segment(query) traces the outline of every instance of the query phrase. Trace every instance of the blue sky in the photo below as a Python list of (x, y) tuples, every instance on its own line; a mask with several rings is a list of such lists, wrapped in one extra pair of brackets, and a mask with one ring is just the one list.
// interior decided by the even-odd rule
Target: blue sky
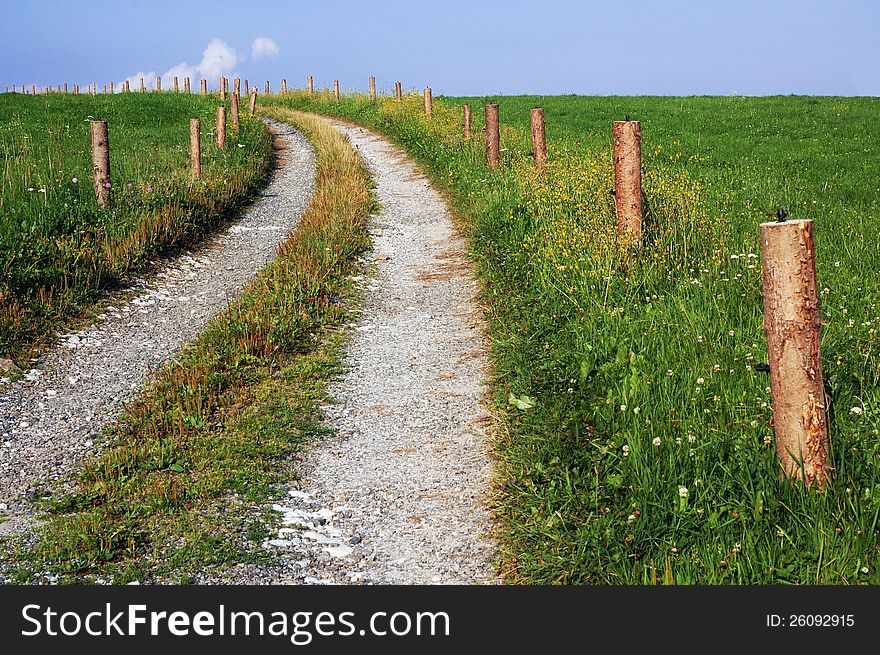
[[(144, 73), (169, 76), (174, 70), (198, 76), (203, 71), (213, 84), (217, 70), (278, 86), (283, 76), (291, 86), (303, 86), (306, 74), (312, 74), (318, 87), (328, 87), (336, 77), (344, 90), (366, 89), (368, 75), (376, 75), (380, 88), (390, 90), (397, 79), (407, 88), (432, 87), (435, 95), (560, 94), (766, 95), (775, 94), (880, 95), (880, 0), (763, 0), (571, 1), (559, 0), (503, 1), (456, 0), (412, 1), (196, 0), (103, 0), (0, 0), (4, 22), (0, 51), (0, 85), (115, 82)], [(256, 38), (265, 38), (262, 49), (252, 50)]]

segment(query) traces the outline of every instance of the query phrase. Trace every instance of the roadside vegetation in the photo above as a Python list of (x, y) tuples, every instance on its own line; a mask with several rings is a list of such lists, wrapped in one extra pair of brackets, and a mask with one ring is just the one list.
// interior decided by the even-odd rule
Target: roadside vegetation
[[(214, 130), (217, 97), (163, 93), (88, 96), (0, 94), (0, 159), (2, 166), (0, 200), (0, 357), (14, 359), (25, 367), (31, 348), (51, 341), (56, 331), (93, 315), (91, 308), (105, 290), (119, 286), (126, 278), (149, 267), (152, 258), (171, 247), (187, 247), (222, 224), (264, 183), (272, 162), (271, 138), (261, 122), (243, 117), (239, 133), (230, 132), (225, 150), (216, 148)], [(111, 184), (111, 206), (103, 210), (96, 205), (93, 187), (89, 124), (92, 119), (107, 120), (109, 129)], [(190, 117), (202, 119), (202, 179), (191, 182), (188, 155)]]
[(320, 432), (318, 404), (325, 401), (324, 384), (337, 365), (342, 326), (349, 318), (354, 295), (349, 277), (358, 269), (357, 256), (370, 245), (365, 223), (375, 204), (370, 181), (361, 159), (345, 139), (317, 118), (277, 108), (270, 117), (292, 124), (306, 135), (316, 150), (317, 178), (312, 203), (271, 264), (240, 294), (174, 362), (157, 372), (153, 381), (127, 407), (117, 424), (106, 432), (102, 454), (85, 464), (76, 492), (47, 504), (48, 518), (34, 543), (16, 552), (17, 580), (29, 582), (50, 571), (64, 582), (102, 579), (123, 583), (133, 579), (189, 582), (197, 572), (264, 557), (258, 542), (267, 535), (267, 503), (279, 493), (274, 485), (295, 476), (294, 455), (302, 443)]
[[(880, 219), (879, 102), (863, 98), (673, 98), (515, 97), (434, 99), (433, 118), (425, 118), (421, 94), (406, 94), (403, 103), (351, 94), (336, 104), (329, 93), (294, 93), (268, 100), (271, 104), (338, 116), (375, 128), (403, 146), (448, 196), (480, 270), (492, 344), (492, 408), (497, 418), (497, 479), (492, 498), (500, 524), (501, 568), (510, 582), (537, 584), (880, 584), (880, 385)], [(758, 228), (777, 207), (816, 222), (825, 378), (831, 399), (829, 421), (835, 479), (822, 494), (780, 482), (774, 444), (768, 376), (755, 365), (765, 361)], [(626, 114), (641, 121), (646, 242), (639, 256), (622, 268), (615, 237), (610, 122)], [(498, 101), (502, 119), (502, 163), (499, 171), (486, 171), (481, 106)], [(530, 168), (527, 110), (536, 105), (545, 108), (550, 156), (544, 174)], [(472, 103), (475, 131), (468, 140), (461, 134), (461, 104)]]

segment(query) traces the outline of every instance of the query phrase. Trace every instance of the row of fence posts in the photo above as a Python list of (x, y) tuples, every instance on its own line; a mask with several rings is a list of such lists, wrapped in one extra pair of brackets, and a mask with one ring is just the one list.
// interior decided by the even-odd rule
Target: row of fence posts
[[(781, 211), (778, 220), (760, 225), (764, 305), (764, 330), (766, 335), (777, 454), (783, 476), (823, 488), (831, 477), (832, 469), (828, 461), (829, 439), (826, 415), (827, 405), (819, 346), (820, 330), (813, 224), (811, 220), (785, 220)], [(619, 233), (626, 235), (626, 243), (639, 247), (642, 241), (641, 144), (640, 122), (627, 119), (612, 122), (615, 211)], [(108, 124), (103, 121), (93, 121), (91, 125), (95, 192), (98, 206), (105, 207), (110, 203)], [(490, 169), (500, 168), (499, 104), (490, 103), (484, 106), (486, 166)], [(547, 160), (544, 110), (534, 107), (530, 113), (533, 164), (542, 170)], [(190, 121), (190, 159), (192, 180), (201, 177), (200, 119)], [(240, 129), (238, 112), (240, 80), (235, 78), (233, 93), (229, 93), (228, 78), (220, 77), (219, 92), (222, 101), (229, 95), (232, 129)], [(226, 130), (226, 104), (217, 107), (216, 142), (218, 148), (225, 148)], [(472, 107), (466, 103), (463, 107), (463, 136), (466, 141), (472, 137)], [(432, 88), (425, 87), (423, 94), (426, 119), (433, 116)], [(375, 77), (369, 76), (369, 98), (374, 104), (377, 100)], [(256, 87), (250, 87), (249, 115), (254, 115), (257, 93)], [(395, 82), (395, 98), (399, 104), (403, 96), (401, 82)], [(338, 79), (333, 81), (333, 97), (337, 103), (340, 99)], [(307, 76), (307, 93), (314, 96), (313, 78)], [(287, 94), (287, 80), (281, 79), (281, 94)], [(207, 82), (201, 79), (201, 94), (207, 95)], [(190, 93), (189, 77), (184, 79), (184, 93)], [(97, 84), (91, 84), (88, 93), (97, 93)], [(270, 84), (265, 81), (265, 94), (270, 95)], [(73, 84), (73, 94), (79, 94), (79, 85)], [(161, 79), (157, 77), (156, 90), (161, 90)], [(145, 92), (144, 80), (140, 79), (140, 91)], [(174, 77), (174, 90), (178, 91), (178, 81)], [(123, 91), (130, 91), (126, 80)], [(245, 80), (245, 93), (250, 84)]]

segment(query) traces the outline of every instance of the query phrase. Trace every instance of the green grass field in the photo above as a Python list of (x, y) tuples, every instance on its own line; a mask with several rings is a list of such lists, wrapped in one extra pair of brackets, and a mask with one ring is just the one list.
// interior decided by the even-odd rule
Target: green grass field
[[(880, 583), (880, 474), (880, 388), (880, 228), (879, 102), (875, 99), (778, 97), (674, 98), (535, 97), (451, 98), (436, 101), (432, 120), (423, 118), (421, 96), (409, 95), (401, 107), (387, 98), (372, 106), (363, 96), (347, 96), (338, 104), (324, 92), (311, 99), (299, 93), (272, 102), (351, 118), (388, 134), (411, 153), (449, 197), (482, 274), (492, 346), (494, 408), (498, 420), (496, 510), (501, 523), (502, 569), (513, 583), (670, 584), (841, 584)], [(768, 376), (754, 367), (765, 360), (758, 227), (778, 207), (816, 222), (825, 381), (831, 398), (829, 421), (835, 479), (822, 494), (780, 482), (774, 445)], [(647, 234), (645, 248), (626, 272), (614, 239), (610, 122), (627, 114), (641, 121)], [(485, 170), (481, 137), (483, 102), (499, 102), (502, 121), (502, 168), (496, 173)], [(550, 158), (546, 174), (536, 175), (529, 166), (528, 109), (545, 107)], [(472, 102), (477, 133), (467, 142), (460, 135), (460, 104)]]
[[(240, 134), (229, 132), (225, 151), (214, 146), (214, 118), (218, 99), (167, 93), (86, 96), (0, 94), (0, 158), (3, 162), (0, 201), (0, 355), (24, 360), (29, 346), (50, 339), (55, 328), (88, 316), (88, 308), (102, 290), (113, 286), (130, 273), (143, 269), (148, 259), (169, 246), (185, 246), (216, 227), (259, 187), (271, 167), (272, 151), (269, 135), (259, 121), (243, 119)], [(112, 207), (103, 210), (96, 206), (92, 184), (89, 120), (107, 120), (109, 128)], [(202, 118), (202, 180), (189, 181), (189, 119)]]

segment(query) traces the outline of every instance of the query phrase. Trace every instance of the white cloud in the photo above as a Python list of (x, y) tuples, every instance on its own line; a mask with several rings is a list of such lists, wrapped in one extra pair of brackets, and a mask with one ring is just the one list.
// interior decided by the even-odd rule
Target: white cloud
[[(173, 77), (178, 77), (181, 90), (183, 86), (183, 78), (188, 77), (194, 82), (201, 78), (214, 79), (224, 74), (228, 75), (238, 64), (242, 59), (235, 50), (218, 37), (210, 41), (203, 52), (201, 62), (195, 66), (190, 66), (186, 62), (182, 62), (159, 76), (155, 71), (139, 72), (126, 78), (113, 90), (121, 92), (125, 81), (129, 82), (132, 93), (140, 90), (140, 78), (143, 78), (147, 89), (155, 89), (155, 82), (157, 77), (162, 77), (162, 89), (173, 89)], [(194, 91), (197, 86), (193, 85)]]
[(265, 37), (256, 37), (253, 41), (251, 47), (251, 58), (255, 62), (265, 59), (277, 57), (280, 51), (278, 45), (271, 38)]
[(220, 39), (214, 38), (206, 47), (203, 53), (202, 61), (197, 68), (200, 75), (207, 78), (219, 76), (220, 74), (232, 72), (238, 63), (239, 59), (236, 51)]

